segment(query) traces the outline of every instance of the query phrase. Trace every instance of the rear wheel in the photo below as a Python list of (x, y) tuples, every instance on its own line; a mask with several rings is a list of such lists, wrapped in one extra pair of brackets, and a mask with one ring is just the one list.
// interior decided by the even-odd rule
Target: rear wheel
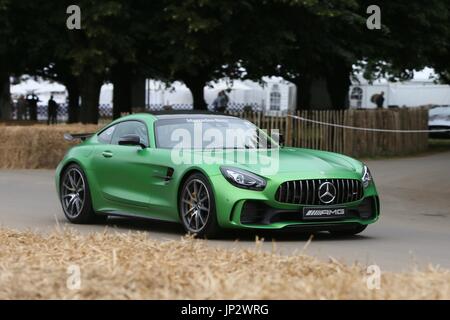
[(71, 223), (83, 224), (101, 222), (106, 220), (107, 216), (100, 216), (95, 213), (93, 209), (89, 186), (87, 179), (81, 167), (76, 164), (72, 164), (64, 171), (61, 177), (60, 188), (60, 199), (65, 216)]
[(329, 230), (329, 231), (332, 235), (341, 236), (350, 236), (358, 234), (365, 230), (367, 227), (367, 225), (357, 225), (355, 226), (347, 227), (337, 228), (339, 229)]
[(217, 220), (214, 195), (208, 181), (204, 175), (199, 173), (194, 173), (184, 183), (181, 190), (179, 198), (179, 210), (181, 221), (186, 232), (202, 237), (214, 238), (218, 236), (220, 229)]

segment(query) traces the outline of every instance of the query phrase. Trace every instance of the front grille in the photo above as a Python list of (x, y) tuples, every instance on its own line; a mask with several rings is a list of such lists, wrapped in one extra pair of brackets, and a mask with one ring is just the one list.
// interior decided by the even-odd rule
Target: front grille
[[(288, 181), (281, 184), (277, 190), (275, 198), (278, 202), (305, 205), (330, 205), (341, 204), (360, 200), (363, 196), (363, 187), (360, 180), (352, 179), (312, 179), (310, 180), (302, 180)], [(331, 183), (335, 189), (335, 198), (330, 202), (321, 200), (319, 196), (319, 187), (326, 182)]]

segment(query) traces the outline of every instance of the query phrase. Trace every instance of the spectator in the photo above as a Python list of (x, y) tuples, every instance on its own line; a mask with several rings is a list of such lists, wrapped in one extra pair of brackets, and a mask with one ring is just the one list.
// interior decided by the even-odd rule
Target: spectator
[(58, 106), (54, 99), (53, 100), (53, 95), (52, 95), (49, 100), (48, 103), (48, 114), (47, 125), (52, 124), (56, 124), (57, 122), (57, 116)]
[(215, 112), (224, 112), (226, 109), (228, 105), (229, 100), (228, 95), (224, 92), (226, 91), (220, 91), (218, 94), (218, 95), (212, 104)]
[(384, 100), (385, 100), (384, 97), (384, 92), (382, 91), (375, 99), (375, 104), (376, 104), (378, 109), (382, 109), (383, 108)]
[(26, 120), (27, 118), (27, 102), (24, 96), (25, 95), (20, 95), (17, 101), (17, 120)]
[(26, 101), (27, 99), (28, 104), (29, 118), (31, 121), (37, 121), (37, 105), (39, 101), (39, 100), (38, 96), (33, 93), (29, 95), (28, 94)]

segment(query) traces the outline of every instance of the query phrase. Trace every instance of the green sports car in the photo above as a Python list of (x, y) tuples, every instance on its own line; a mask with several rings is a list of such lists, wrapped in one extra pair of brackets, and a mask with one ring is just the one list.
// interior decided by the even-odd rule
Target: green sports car
[(168, 112), (160, 113), (131, 115), (118, 119), (94, 134), (65, 134), (67, 140), (80, 139), (80, 143), (70, 149), (56, 169), (56, 186), (65, 216), (72, 223), (90, 223), (103, 220), (110, 216), (134, 217), (156, 219), (181, 223), (187, 232), (203, 237), (213, 237), (225, 229), (274, 229), (297, 228), (310, 231), (326, 231), (342, 235), (357, 234), (378, 219), (380, 207), (376, 188), (369, 169), (361, 162), (346, 156), (329, 152), (283, 146), (276, 132), (269, 134), (248, 121), (235, 117), (215, 113)]

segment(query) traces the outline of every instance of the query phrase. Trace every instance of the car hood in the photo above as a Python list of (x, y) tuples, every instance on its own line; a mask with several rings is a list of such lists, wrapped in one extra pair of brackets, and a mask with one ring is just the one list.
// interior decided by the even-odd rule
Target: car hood
[(267, 176), (291, 173), (295, 175), (305, 173), (321, 175), (332, 174), (336, 174), (342, 172), (353, 173), (362, 171), (362, 165), (359, 161), (343, 155), (329, 152), (307, 149), (287, 147), (273, 150), (218, 150), (209, 152), (205, 151), (201, 152), (204, 160), (220, 164), (239, 167), (264, 176)]

